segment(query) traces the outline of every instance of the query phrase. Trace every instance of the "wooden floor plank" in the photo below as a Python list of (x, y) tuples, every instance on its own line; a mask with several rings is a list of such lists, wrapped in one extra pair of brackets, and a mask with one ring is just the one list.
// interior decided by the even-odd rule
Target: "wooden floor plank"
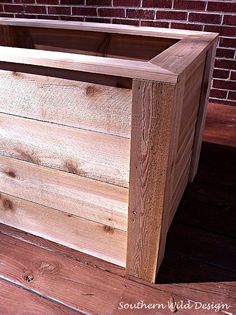
[(83, 314), (68, 308), (55, 302), (53, 302), (48, 300), (24, 289), (1, 279), (0, 282), (0, 314), (5, 315), (22, 315), (26, 314), (37, 315), (44, 315), (49, 314), (64, 315)]
[[(172, 299), (176, 301), (182, 300), (186, 302), (183, 296), (176, 294), (172, 294), (162, 289), (161, 285), (151, 286), (129, 280), (98, 269), (87, 266), (68, 258), (50, 252), (46, 250), (9, 237), (5, 235), (1, 234), (0, 251), (0, 276), (26, 288), (33, 290), (52, 299), (59, 300), (66, 305), (68, 305), (86, 314), (118, 314), (122, 313), (117, 309), (121, 302), (134, 304), (142, 300), (147, 304), (152, 303), (161, 303), (165, 304)], [(148, 312), (141, 309), (135, 312), (141, 314), (156, 314), (157, 310), (148, 310)], [(159, 314), (170, 314), (170, 309), (158, 310)], [(192, 309), (190, 314), (206, 314), (199, 312), (199, 310)], [(189, 310), (181, 310), (178, 314), (189, 314)], [(127, 310), (124, 314), (134, 314), (133, 310)], [(226, 294), (224, 301), (226, 304), (229, 299)], [(207, 314), (215, 314), (215, 311), (209, 311)]]
[(206, 127), (204, 133), (204, 141), (218, 144), (227, 145), (232, 147), (236, 147), (236, 107), (227, 105), (216, 104), (210, 103), (208, 106), (208, 110), (206, 122)]

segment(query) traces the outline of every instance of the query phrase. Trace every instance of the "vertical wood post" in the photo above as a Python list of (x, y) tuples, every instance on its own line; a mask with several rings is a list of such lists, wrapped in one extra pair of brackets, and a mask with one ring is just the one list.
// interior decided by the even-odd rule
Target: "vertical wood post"
[(190, 169), (189, 181), (192, 182), (197, 172), (199, 161), (201, 149), (203, 135), (205, 124), (206, 117), (207, 113), (207, 107), (209, 99), (209, 95), (210, 91), (215, 59), (217, 44), (216, 40), (213, 45), (208, 49), (203, 80), (199, 106), (198, 119), (197, 121), (194, 142), (193, 151)]
[(183, 94), (181, 91), (182, 84), (174, 84), (141, 80), (133, 80), (133, 87), (132, 129), (131, 136), (131, 158), (130, 177), (129, 200), (128, 229), (128, 241), (126, 270), (127, 274), (140, 278), (149, 282), (155, 282), (156, 274), (162, 260), (164, 253), (166, 239), (170, 200), (172, 192), (171, 178), (173, 173), (174, 159), (177, 143), (176, 138), (178, 136)]

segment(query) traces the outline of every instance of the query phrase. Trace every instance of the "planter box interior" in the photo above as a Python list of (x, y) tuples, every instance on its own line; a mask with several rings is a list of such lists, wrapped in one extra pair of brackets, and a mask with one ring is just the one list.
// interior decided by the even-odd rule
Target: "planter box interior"
[(217, 34), (193, 31), (88, 23), (0, 18), (0, 183), (0, 222), (4, 223), (124, 267), (127, 274), (151, 282), (155, 281), (156, 273), (163, 259), (167, 232), (186, 186), (188, 182), (193, 180), (197, 170), (216, 45)]

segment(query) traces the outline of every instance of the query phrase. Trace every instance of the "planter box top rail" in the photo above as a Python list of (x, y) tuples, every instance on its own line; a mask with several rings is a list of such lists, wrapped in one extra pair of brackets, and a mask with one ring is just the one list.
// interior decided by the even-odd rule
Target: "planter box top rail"
[[(29, 36), (39, 36), (40, 32), (49, 33), (51, 38), (55, 38), (51, 32), (61, 32), (60, 40), (61, 44), (67, 37), (67, 33), (62, 32), (72, 32), (71, 42), (75, 36), (77, 31), (82, 36), (81, 42), (83, 46), (86, 41), (88, 45), (92, 45), (92, 36), (97, 36), (96, 41), (101, 41), (101, 45), (107, 45), (105, 48), (109, 50), (111, 45), (111, 38), (113, 41), (113, 52), (109, 54), (101, 53), (96, 54), (96, 51), (91, 51), (82, 52), (87, 49), (82, 48), (80, 53), (76, 53), (71, 49), (58, 50), (51, 47), (48, 51), (44, 44), (38, 47), (27, 47), (27, 45), (14, 45), (14, 47), (0, 47), (0, 62), (47, 67), (122, 77), (152, 80), (174, 83), (178, 82), (178, 76), (184, 73), (192, 64), (206, 52), (208, 48), (214, 41), (218, 34), (214, 33), (171, 29), (104, 24), (94, 23), (40, 20), (22, 19), (0, 18), (0, 45), (2, 36), (11, 36), (6, 32), (6, 28), (16, 30), (16, 34), (22, 32), (20, 39)], [(153, 45), (157, 51), (150, 59), (150, 51)], [(122, 49), (123, 41), (126, 52), (122, 51), (116, 54), (115, 49)], [(142, 50), (143, 56), (136, 57), (138, 50)], [(51, 44), (48, 36), (48, 42), (46, 46)], [(74, 40), (77, 46), (79, 41)]]

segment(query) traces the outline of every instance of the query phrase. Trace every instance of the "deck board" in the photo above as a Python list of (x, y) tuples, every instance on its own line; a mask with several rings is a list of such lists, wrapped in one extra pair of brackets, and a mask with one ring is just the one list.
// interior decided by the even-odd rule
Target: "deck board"
[(79, 313), (58, 303), (50, 301), (33, 293), (28, 291), (13, 284), (7, 281), (0, 279), (0, 314), (8, 315), (17, 314), (28, 314), (39, 315), (46, 314), (69, 315), (74, 315)]

